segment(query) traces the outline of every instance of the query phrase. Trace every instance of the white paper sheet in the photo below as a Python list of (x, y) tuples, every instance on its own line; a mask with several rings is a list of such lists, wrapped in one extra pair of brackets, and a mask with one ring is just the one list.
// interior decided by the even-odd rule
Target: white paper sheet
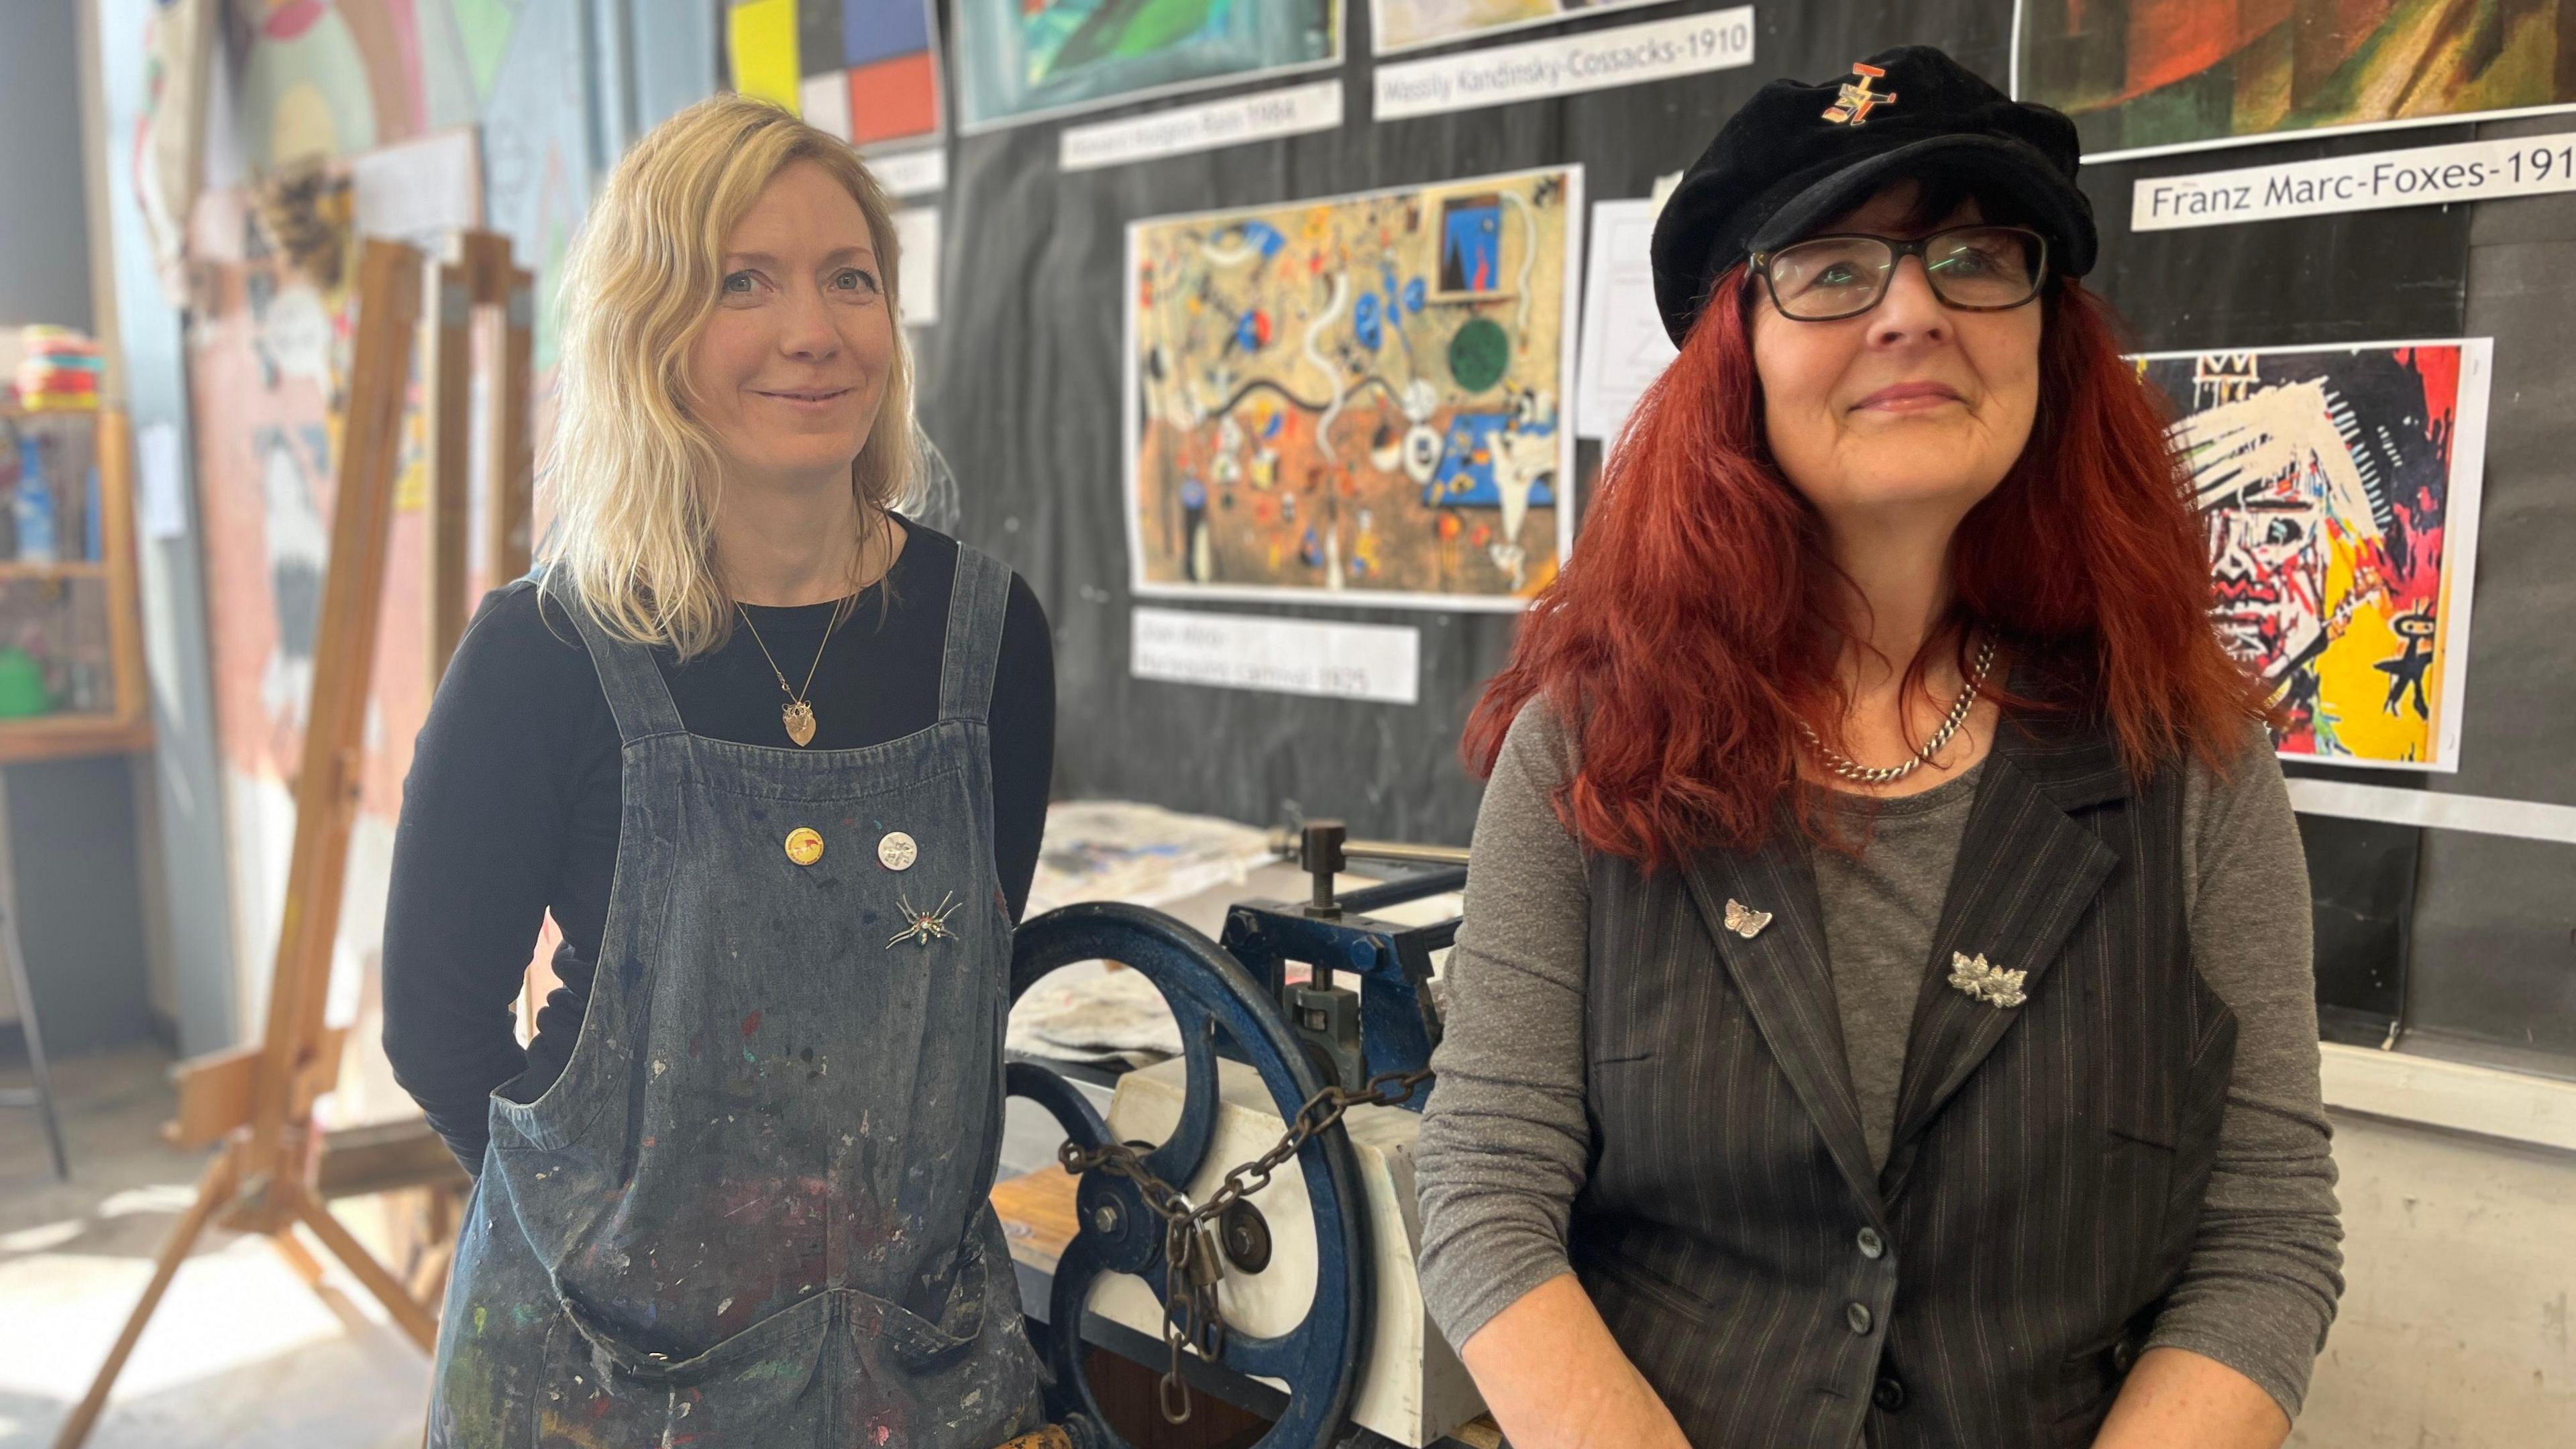
[(1657, 205), (1652, 199), (1595, 202), (1578, 368), (1577, 429), (1580, 437), (1614, 438), (1641, 393), (1678, 354), (1665, 332), (1654, 298), (1649, 249)]

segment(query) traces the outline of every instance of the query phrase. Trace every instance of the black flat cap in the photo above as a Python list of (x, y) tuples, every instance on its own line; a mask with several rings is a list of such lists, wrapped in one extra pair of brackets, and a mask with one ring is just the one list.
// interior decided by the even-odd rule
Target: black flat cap
[(1651, 253), (1657, 302), (1668, 334), (1681, 345), (1717, 277), (1752, 255), (1793, 241), (1907, 175), (1944, 174), (1991, 186), (2021, 202), (2033, 226), (2048, 238), (2053, 272), (2080, 277), (2096, 260), (2097, 238), (2089, 202), (2074, 182), (2081, 150), (2073, 122), (2053, 108), (2014, 101), (1936, 47), (1906, 45), (1874, 54), (1841, 79), (1813, 85), (1785, 79), (1770, 82), (1730, 118), (1666, 201), (1653, 233)]

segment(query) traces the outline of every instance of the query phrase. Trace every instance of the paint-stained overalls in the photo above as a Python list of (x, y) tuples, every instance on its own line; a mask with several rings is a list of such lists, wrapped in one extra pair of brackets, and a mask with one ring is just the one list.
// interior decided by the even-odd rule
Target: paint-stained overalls
[[(458, 1249), (438, 1346), (429, 1443), (433, 1449), (860, 1446), (983, 1449), (1041, 1425), (1037, 1362), (1025, 1338), (1012, 1263), (988, 1196), (997, 1166), (1011, 930), (994, 863), (986, 722), (1009, 573), (991, 558), (961, 546), (945, 641), (938, 722), (916, 734), (867, 748), (819, 752), (716, 741), (687, 733), (649, 651), (611, 638), (571, 604), (622, 736), (622, 815), (612, 895), (585, 1021), (561, 1078), (529, 1104), (494, 1094), (489, 1149)], [(788, 842), (801, 829), (820, 835), (821, 855), (799, 864)]]

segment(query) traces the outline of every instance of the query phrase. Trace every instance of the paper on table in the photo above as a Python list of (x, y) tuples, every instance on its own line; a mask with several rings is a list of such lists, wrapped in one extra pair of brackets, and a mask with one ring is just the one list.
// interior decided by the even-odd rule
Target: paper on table
[(1579, 436), (1614, 438), (1641, 393), (1678, 354), (1664, 330), (1654, 297), (1649, 248), (1657, 206), (1653, 200), (1597, 201), (1594, 206), (1579, 366), (1576, 412)]

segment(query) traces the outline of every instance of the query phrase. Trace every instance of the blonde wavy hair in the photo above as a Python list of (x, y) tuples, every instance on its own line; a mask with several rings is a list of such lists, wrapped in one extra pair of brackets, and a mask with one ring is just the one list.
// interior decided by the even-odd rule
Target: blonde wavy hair
[(863, 528), (878, 525), (916, 474), (911, 357), (900, 322), (898, 242), (887, 195), (850, 146), (770, 104), (726, 93), (671, 116), (629, 150), (612, 171), (567, 259), (560, 295), (563, 318), (558, 419), (545, 473), (557, 519), (545, 559), (547, 590), (577, 601), (610, 633), (636, 643), (671, 647), (684, 660), (723, 644), (735, 612), (712, 553), (713, 521), (721, 497), (721, 469), (713, 435), (688, 412), (685, 359), (718, 301), (727, 239), (764, 187), (786, 166), (803, 160), (819, 164), (844, 186), (866, 216), (896, 336), (880, 409), (850, 477)]

